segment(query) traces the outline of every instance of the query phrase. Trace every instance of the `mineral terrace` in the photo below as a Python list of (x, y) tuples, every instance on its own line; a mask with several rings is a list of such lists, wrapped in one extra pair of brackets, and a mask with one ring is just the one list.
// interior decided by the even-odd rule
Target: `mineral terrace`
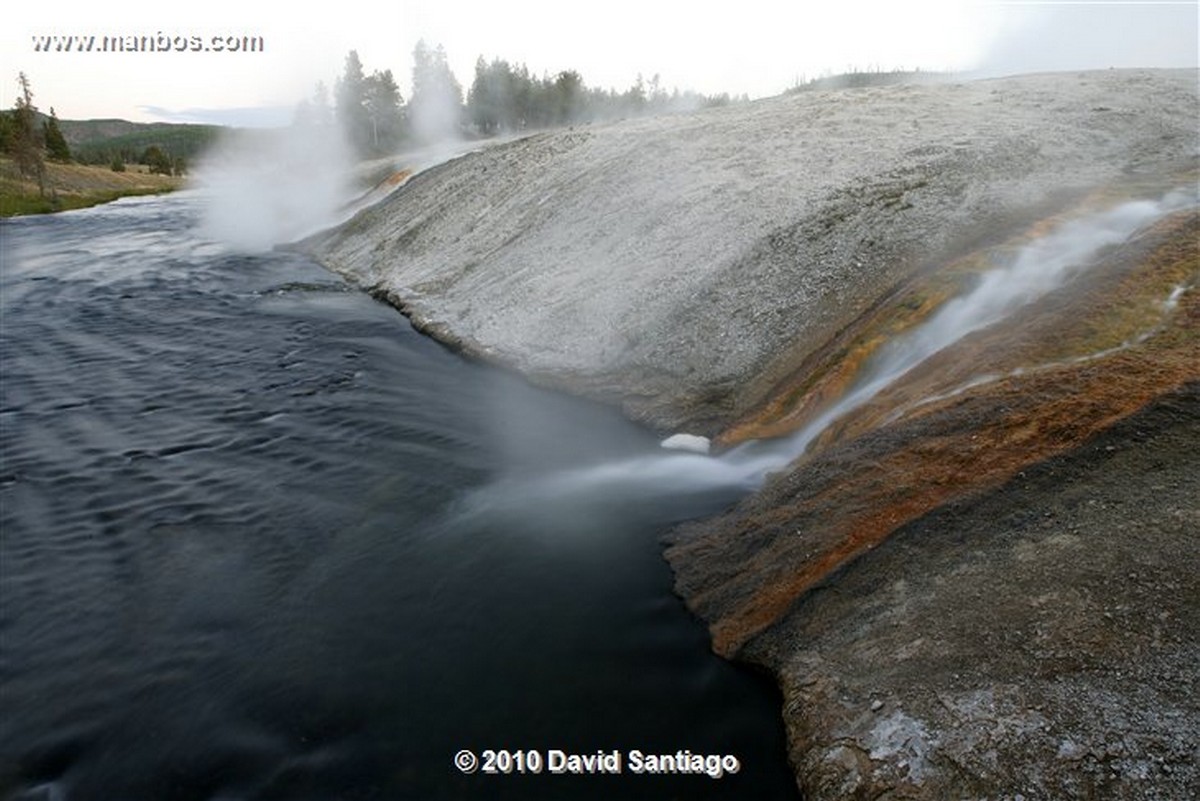
[[(792, 765), (805, 798), (1190, 798), (1200, 796), (1200, 705), (1194, 692), (1200, 660), (1200, 335), (1200, 213), (1192, 202), (1095, 254), (1085, 274), (937, 353), (828, 428), (759, 491), (722, 515), (672, 531), (666, 547), (680, 594), (711, 629), (715, 651), (771, 670), (783, 691)], [(475, 356), (519, 370), (532, 380), (620, 404), (628, 414), (661, 430), (713, 436), (719, 448), (800, 431), (851, 389), (888, 342), (916, 327), (1029, 242), (1124, 202), (1195, 190), (1200, 171), (1197, 72), (1111, 70), (946, 84), (803, 93), (695, 113), (544, 133), (476, 152), (423, 173), (340, 228), (305, 243), (324, 263), (400, 307), (421, 329)]]

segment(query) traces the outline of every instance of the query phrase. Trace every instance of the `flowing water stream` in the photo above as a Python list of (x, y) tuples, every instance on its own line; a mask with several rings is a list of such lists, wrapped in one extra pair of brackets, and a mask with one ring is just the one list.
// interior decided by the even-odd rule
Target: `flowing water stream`
[[(0, 796), (19, 799), (435, 798), (786, 798), (793, 793), (775, 695), (769, 683), (710, 655), (706, 633), (673, 595), (656, 536), (671, 522), (720, 510), (802, 453), (827, 425), (869, 401), (928, 357), (1077, 277), (1103, 248), (1120, 243), (1166, 213), (1195, 204), (1195, 193), (1130, 203), (1063, 225), (982, 276), (974, 288), (880, 350), (847, 393), (789, 439), (746, 444), (718, 457), (660, 450), (654, 437), (607, 409), (533, 389), (511, 376), (461, 361), (412, 331), (398, 315), (293, 253), (235, 256), (198, 236), (195, 197), (130, 200), (83, 212), (5, 222), (0, 280), (0, 703)], [(720, 779), (698, 776), (463, 775), (452, 762), (459, 749), (677, 752), (736, 755), (743, 769)]]
[[(233, 255), (197, 235), (198, 200), (184, 195), (129, 200), (90, 210), (0, 223), (0, 782), (5, 799), (137, 799), (785, 798), (793, 793), (776, 692), (769, 681), (712, 656), (705, 631), (674, 596), (657, 535), (672, 521), (722, 507), (738, 492), (645, 493), (636, 504), (615, 495), (508, 497), (505, 486), (658, 453), (656, 438), (607, 409), (531, 388), (512, 376), (464, 362), (418, 334), (396, 313), (295, 254)], [(459, 749), (484, 749), (730, 754), (742, 764), (736, 776), (463, 775), (452, 762)]]
[[(723, 488), (740, 488), (747, 491), (758, 488), (770, 473), (780, 470), (803, 454), (812, 442), (833, 423), (863, 406), (923, 362), (975, 332), (996, 324), (1025, 306), (1084, 275), (1105, 248), (1121, 244), (1165, 216), (1198, 205), (1196, 191), (1175, 191), (1156, 201), (1135, 200), (1067, 222), (1019, 249), (1009, 261), (983, 273), (969, 291), (944, 303), (928, 319), (882, 346), (877, 354), (864, 364), (849, 390), (792, 435), (777, 440), (748, 441), (718, 456), (678, 452), (636, 456), (632, 459), (560, 473), (523, 490), (530, 495), (571, 492), (587, 494), (618, 492), (636, 497), (663, 493), (680, 495)], [(1168, 307), (1176, 301), (1175, 293), (1167, 301)]]

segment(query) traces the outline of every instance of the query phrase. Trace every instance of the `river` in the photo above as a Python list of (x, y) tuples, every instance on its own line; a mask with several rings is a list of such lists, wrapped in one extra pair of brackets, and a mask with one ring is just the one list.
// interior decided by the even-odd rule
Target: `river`
[[(22, 799), (794, 798), (776, 692), (770, 681), (712, 656), (706, 632), (674, 595), (657, 538), (666, 524), (725, 506), (730, 492), (679, 495), (527, 492), (529, 486), (555, 487), (552, 476), (657, 452), (657, 438), (605, 408), (530, 387), (514, 376), (463, 360), (413, 331), (401, 316), (294, 252), (239, 255), (198, 235), (199, 199), (184, 194), (127, 200), (90, 210), (0, 222), (0, 797)], [(621, 775), (461, 773), (454, 758), (461, 749), (621, 754)], [(736, 756), (741, 769), (734, 775), (634, 775), (627, 757), (633, 751)]]

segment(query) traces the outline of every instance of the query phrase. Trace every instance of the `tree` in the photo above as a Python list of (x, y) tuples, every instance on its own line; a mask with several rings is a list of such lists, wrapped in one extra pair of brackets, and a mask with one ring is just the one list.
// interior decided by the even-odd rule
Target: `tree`
[(504, 130), (514, 130), (518, 128), (517, 93), (518, 76), (507, 61), (495, 59), (488, 65), (481, 56), (477, 59), (474, 79), (467, 98), (467, 113), (470, 123), (483, 135), (492, 135)]
[(171, 159), (161, 148), (156, 145), (151, 145), (144, 150), (140, 159), (141, 163), (149, 166), (151, 173), (158, 173), (170, 176), (173, 172), (174, 165)]
[(623, 94), (622, 100), (625, 112), (631, 114), (636, 115), (642, 113), (645, 109), (647, 102), (643, 76), (639, 73), (633, 86)]
[(330, 106), (328, 91), (324, 82), (319, 81), (315, 86), (312, 98), (301, 100), (297, 105), (293, 121), (294, 125), (304, 128), (323, 128), (334, 124), (334, 113)]
[(567, 70), (559, 73), (554, 83), (555, 113), (555, 122), (559, 124), (568, 124), (578, 119), (581, 114), (585, 98), (583, 81), (581, 75), (573, 70)]
[(15, 134), (15, 113), (8, 111), (0, 111), (0, 152), (10, 154), (14, 152)]
[(13, 155), (21, 174), (26, 177), (35, 177), (38, 182), (40, 196), (45, 197), (45, 166), (42, 154), (41, 132), (36, 123), (37, 111), (33, 103), (33, 95), (28, 78), (24, 72), (19, 72), (18, 83), (21, 89), (14, 108)]
[(370, 123), (366, 109), (366, 80), (361, 62), (356, 50), (351, 50), (346, 57), (343, 75), (338, 81), (335, 92), (336, 116), (348, 141), (359, 154), (366, 154), (370, 140)]
[(382, 154), (391, 150), (398, 144), (402, 130), (402, 97), (390, 69), (375, 72), (365, 81), (364, 104), (366, 116), (370, 124), (370, 149), (377, 154)]
[(71, 162), (71, 155), (69, 147), (59, 127), (58, 121), (55, 110), (51, 106), (50, 117), (43, 123), (42, 132), (48, 157), (53, 161), (67, 163)]
[(481, 134), (488, 135), (496, 134), (500, 126), (500, 98), (493, 72), (497, 65), (504, 62), (493, 61), (490, 68), (482, 56), (477, 57), (474, 79), (467, 95), (467, 111), (470, 121)]
[(413, 132), (421, 141), (430, 142), (456, 137), (459, 133), (462, 119), (462, 88), (448, 66), (446, 54), (442, 45), (431, 50), (424, 40), (419, 40), (413, 51), (413, 66), (412, 95), (409, 107)]

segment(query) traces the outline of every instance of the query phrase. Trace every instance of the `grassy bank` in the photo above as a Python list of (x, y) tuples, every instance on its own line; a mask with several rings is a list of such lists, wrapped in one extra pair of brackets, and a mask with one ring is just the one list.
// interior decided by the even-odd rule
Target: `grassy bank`
[(113, 201), (121, 197), (169, 192), (180, 187), (183, 182), (182, 178), (139, 172), (137, 166), (131, 165), (126, 172), (115, 172), (106, 167), (46, 163), (45, 194), (40, 194), (36, 181), (22, 176), (11, 159), (0, 158), (0, 217), (46, 213), (83, 208)]

